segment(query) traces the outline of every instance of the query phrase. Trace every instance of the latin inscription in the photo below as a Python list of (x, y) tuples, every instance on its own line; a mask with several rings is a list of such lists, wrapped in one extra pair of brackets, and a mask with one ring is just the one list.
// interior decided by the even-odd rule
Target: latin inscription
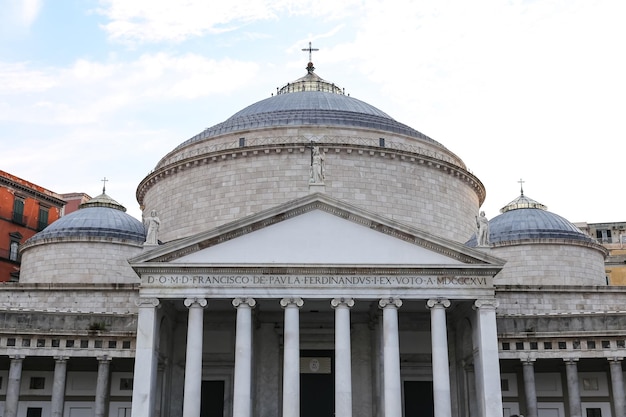
[(483, 277), (431, 276), (345, 276), (327, 275), (316, 276), (298, 275), (146, 275), (142, 280), (144, 285), (153, 286), (200, 286), (233, 287), (245, 286), (252, 287), (308, 287), (341, 286), (364, 287), (484, 287), (490, 285), (490, 279)]

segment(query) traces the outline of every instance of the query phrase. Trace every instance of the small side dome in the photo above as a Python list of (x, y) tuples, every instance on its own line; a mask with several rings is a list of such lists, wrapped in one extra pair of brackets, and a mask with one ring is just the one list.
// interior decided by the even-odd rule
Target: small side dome
[(47, 284), (54, 283), (75, 284), (134, 284), (138, 282), (138, 277), (126, 260), (142, 252), (145, 239), (144, 226), (140, 221), (125, 213), (125, 208), (105, 194), (104, 189), (102, 194), (87, 202), (82, 204), (78, 210), (62, 217), (28, 240), (21, 249), (22, 261), (19, 281), (28, 284)]
[(141, 243), (145, 242), (145, 230), (143, 225), (140, 221), (125, 213), (127, 209), (104, 193), (80, 205), (80, 209), (67, 215), (52, 223), (42, 231), (33, 236), (26, 242), (25, 247), (48, 239), (97, 238), (113, 239)]
[[(507, 261), (503, 269), (494, 279), (495, 285), (606, 285), (604, 261), (608, 251), (597, 243), (566, 219), (548, 211), (546, 206), (525, 196), (522, 191), (521, 195), (501, 209), (501, 214), (489, 221), (489, 244), (480, 248), (490, 250), (491, 254)], [(467, 242), (468, 246), (477, 247), (476, 235)]]
[[(496, 245), (508, 242), (513, 242), (534, 239), (566, 239), (592, 243), (593, 240), (565, 218), (548, 211), (546, 206), (526, 196), (522, 193), (519, 197), (509, 203), (500, 210), (501, 214), (489, 221), (489, 245)], [(476, 236), (473, 236), (466, 244), (474, 248), (477, 244)]]
[(503, 242), (517, 241), (527, 239), (568, 239), (589, 242), (593, 242), (593, 240), (565, 218), (548, 211), (546, 206), (534, 200), (527, 197), (522, 193), (520, 196), (501, 209), (502, 214), (489, 221), (490, 233), (490, 243), (495, 244)]

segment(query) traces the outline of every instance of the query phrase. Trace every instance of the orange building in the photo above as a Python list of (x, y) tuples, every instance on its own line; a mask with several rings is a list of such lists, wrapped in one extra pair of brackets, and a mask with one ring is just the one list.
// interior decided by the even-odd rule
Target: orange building
[(51, 191), (15, 176), (0, 170), (0, 282), (7, 281), (18, 281), (20, 264), (19, 248), (25, 241), (39, 231), (43, 230), (49, 224), (61, 217), (63, 208), (66, 203), (61, 196)]

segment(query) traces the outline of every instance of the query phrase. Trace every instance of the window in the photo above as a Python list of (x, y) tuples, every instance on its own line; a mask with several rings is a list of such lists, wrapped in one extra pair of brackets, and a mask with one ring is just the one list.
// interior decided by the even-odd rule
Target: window
[(45, 387), (45, 378), (43, 377), (31, 377), (30, 380), (30, 389), (37, 390), (43, 390)]
[(596, 236), (597, 240), (603, 243), (610, 243), (611, 241), (611, 230), (605, 229), (603, 230), (596, 230)]
[(602, 417), (601, 409), (599, 408), (587, 408), (586, 411), (586, 417)]
[(15, 241), (11, 241), (10, 243), (10, 247), (9, 258), (11, 261), (17, 261), (18, 259), (19, 247), (19, 243)]
[(131, 378), (120, 378), (120, 391), (125, 391), (132, 390), (133, 388), (133, 379)]
[(26, 417), (42, 417), (42, 408), (38, 407), (37, 408), (33, 407), (29, 407), (27, 408)]
[(19, 252), (20, 242), (23, 237), (20, 233), (16, 231), (16, 232), (9, 233), (9, 259), (12, 261), (19, 262)]
[(118, 407), (118, 416), (116, 417), (130, 417), (131, 415), (131, 408), (124, 408), (120, 407), (119, 409)]
[(15, 196), (13, 210), (12, 218), (13, 222), (23, 225), (25, 225), (24, 208), (24, 199), (21, 197)]
[(48, 226), (48, 222), (49, 208), (40, 206), (39, 209), (39, 214), (38, 219), (37, 230), (40, 231), (47, 227)]

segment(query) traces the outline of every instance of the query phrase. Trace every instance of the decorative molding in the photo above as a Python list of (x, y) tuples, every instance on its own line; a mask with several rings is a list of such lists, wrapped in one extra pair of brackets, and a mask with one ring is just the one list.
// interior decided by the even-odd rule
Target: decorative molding
[(355, 303), (354, 299), (352, 298), (346, 298), (343, 297), (339, 298), (333, 298), (330, 303), (332, 307), (332, 308), (336, 308), (340, 306), (345, 306), (349, 308), (353, 307)]
[(184, 305), (189, 308), (196, 305), (202, 308), (204, 308), (208, 305), (208, 301), (204, 298), (198, 298), (195, 297), (191, 298), (186, 298), (184, 301)]
[(294, 298), (283, 298), (280, 300), (280, 304), (282, 308), (286, 308), (291, 305), (295, 305), (296, 307), (301, 308), (305, 302), (301, 299), (303, 298), (296, 297), (292, 297)]
[(474, 303), (473, 307), (475, 310), (478, 309), (493, 309), (495, 310), (499, 305), (499, 301), (495, 299), (477, 299)]
[(140, 308), (145, 307), (151, 308), (155, 308), (159, 306), (160, 302), (158, 298), (139, 298), (135, 300), (135, 305)]
[[(157, 168), (141, 181), (137, 189), (137, 198), (141, 206), (148, 190), (160, 180), (176, 173), (202, 165), (220, 162), (242, 157), (260, 156), (275, 153), (280, 153), (284, 150), (291, 153), (298, 151), (303, 152), (305, 148), (310, 142), (305, 136), (288, 136), (284, 137), (254, 138), (247, 139), (247, 144), (244, 148), (239, 146), (239, 139), (228, 143), (219, 143), (204, 147), (187, 150), (176, 150), (161, 160)], [(400, 142), (387, 141), (383, 149), (378, 144), (378, 139), (344, 136), (325, 136), (324, 141), (316, 143), (323, 148), (325, 153), (333, 150), (338, 153), (344, 150), (348, 153), (356, 151), (361, 154), (368, 150), (369, 155), (400, 160), (418, 164), (442, 171), (469, 184), (477, 194), (481, 202), (485, 200), (486, 194), (485, 187), (479, 179), (468, 171), (462, 160), (457, 157), (425, 148)]]
[(240, 306), (242, 306), (246, 305), (251, 308), (254, 308), (256, 304), (256, 300), (253, 298), (239, 298), (239, 297), (232, 300), (232, 305), (237, 308)]
[(403, 304), (401, 299), (397, 298), (389, 297), (391, 298), (386, 298), (380, 299), (378, 304), (379, 308), (383, 309), (387, 307), (391, 307), (395, 306), (396, 308), (400, 308)]
[(432, 298), (427, 301), (427, 307), (432, 309), (436, 306), (440, 306), (444, 308), (448, 308), (451, 304), (450, 300), (446, 298), (439, 297), (437, 298)]

